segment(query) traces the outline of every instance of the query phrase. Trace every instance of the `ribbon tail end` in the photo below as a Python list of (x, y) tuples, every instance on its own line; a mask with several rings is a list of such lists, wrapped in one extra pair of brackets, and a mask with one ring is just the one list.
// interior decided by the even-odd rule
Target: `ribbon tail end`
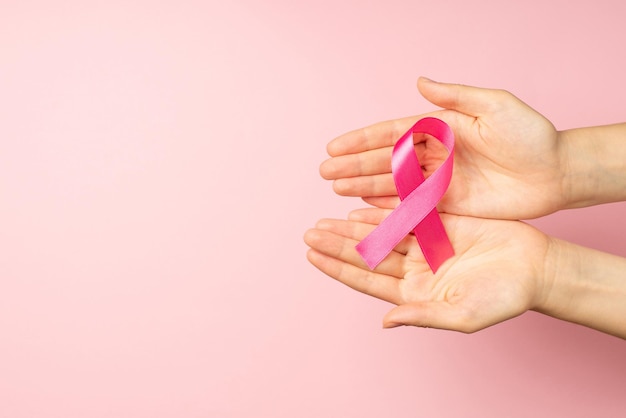
[(370, 270), (374, 270), (382, 261), (386, 255), (386, 254), (381, 257), (376, 255), (371, 252), (371, 248), (365, 243), (363, 241), (355, 246), (357, 251), (363, 260)]
[(430, 268), (434, 275), (436, 273), (443, 263), (455, 255), (454, 251), (450, 243), (448, 241), (448, 245), (440, 247), (437, 250), (436, 255), (432, 254), (427, 259)]

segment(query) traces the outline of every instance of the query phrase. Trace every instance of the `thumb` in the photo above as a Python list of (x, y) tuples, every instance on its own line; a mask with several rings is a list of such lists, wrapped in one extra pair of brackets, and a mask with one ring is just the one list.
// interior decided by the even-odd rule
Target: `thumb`
[(460, 331), (467, 333), (474, 332), (484, 327), (478, 325), (467, 313), (463, 308), (446, 302), (428, 301), (424, 302), (415, 302), (397, 306), (385, 315), (383, 322), (383, 328), (392, 328), (404, 325)]
[(424, 77), (419, 77), (417, 85), (418, 89), (424, 98), (436, 105), (445, 109), (455, 110), (470, 116), (478, 117), (494, 111), (494, 105), (502, 101), (502, 95), (510, 94), (503, 90), (497, 90), (474, 87), (457, 84), (439, 83)]

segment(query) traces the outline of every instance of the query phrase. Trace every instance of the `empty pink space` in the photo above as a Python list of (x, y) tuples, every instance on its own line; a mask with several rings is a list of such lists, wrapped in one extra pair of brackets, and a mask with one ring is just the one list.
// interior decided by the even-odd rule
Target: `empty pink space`
[[(440, 80), (510, 90), (548, 117), (560, 129), (624, 121), (626, 5), (619, 1), (532, 2), (464, 1), (170, 1), (2, 1), (0, 10), (0, 417), (273, 417), (618, 417), (626, 411), (626, 344), (622, 340), (532, 312), (473, 335), (423, 329), (381, 330), (381, 319), (391, 306), (343, 287), (307, 264), (302, 234), (321, 217), (340, 217), (363, 204), (357, 199), (339, 198), (318, 174), (327, 142), (339, 134), (375, 122), (434, 110), (419, 95), (414, 85), (419, 74)], [(554, 214), (531, 222), (549, 234), (626, 257), (624, 203)]]

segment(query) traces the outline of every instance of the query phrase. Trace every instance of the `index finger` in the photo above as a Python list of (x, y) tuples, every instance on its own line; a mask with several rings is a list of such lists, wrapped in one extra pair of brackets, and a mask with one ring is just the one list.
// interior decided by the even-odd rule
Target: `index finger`
[(342, 135), (331, 141), (327, 146), (327, 152), (332, 157), (372, 150), (394, 145), (401, 136), (417, 121), (418, 117), (414, 116), (374, 124), (367, 127), (355, 130)]

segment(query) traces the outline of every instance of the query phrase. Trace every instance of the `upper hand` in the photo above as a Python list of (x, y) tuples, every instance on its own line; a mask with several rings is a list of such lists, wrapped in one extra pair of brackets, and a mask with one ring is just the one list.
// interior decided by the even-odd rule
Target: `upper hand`
[[(563, 208), (567, 199), (566, 165), (556, 129), (547, 119), (508, 92), (458, 85), (437, 83), (421, 78), (417, 86), (425, 98), (444, 109), (425, 115), (439, 118), (450, 125), (456, 137), (456, 145), (453, 178), (446, 194), (440, 203), (439, 210), (454, 214), (503, 219), (529, 219), (545, 215)], [(328, 151), (332, 157), (321, 165), (320, 172), (324, 178), (334, 180), (334, 189), (338, 194), (363, 197), (365, 201), (379, 207), (394, 208), (398, 200), (391, 172), (391, 146), (418, 119), (414, 117), (381, 123), (345, 134), (329, 143)], [(427, 178), (446, 157), (446, 150), (436, 139), (415, 135), (416, 151)]]

